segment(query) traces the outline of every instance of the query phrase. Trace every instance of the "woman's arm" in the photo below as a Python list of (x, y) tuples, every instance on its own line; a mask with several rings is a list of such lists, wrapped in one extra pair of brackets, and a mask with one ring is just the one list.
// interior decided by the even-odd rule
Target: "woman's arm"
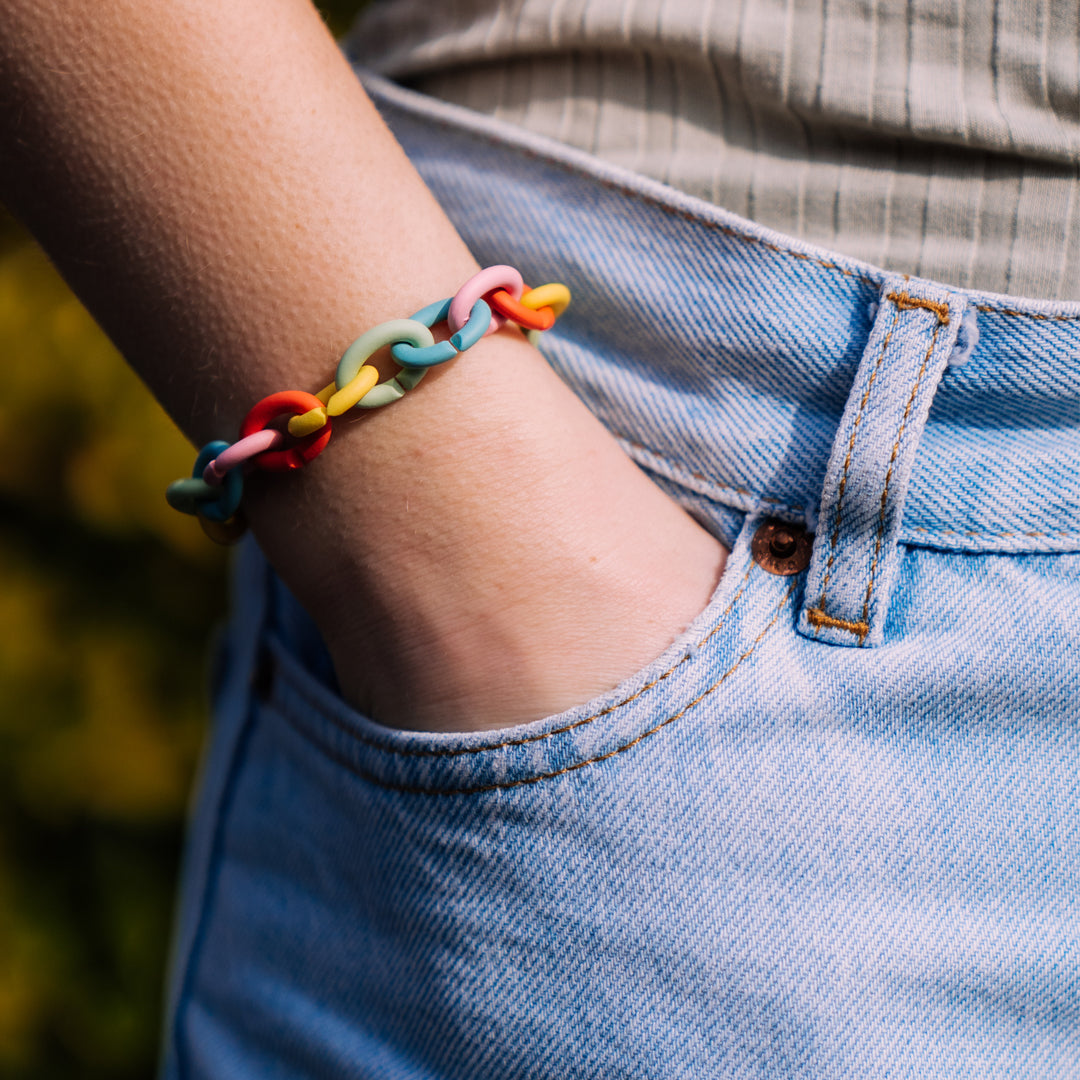
[[(364, 330), (454, 292), (477, 268), (468, 251), (377, 115), (308, 0), (80, 0), (5, 0), (0, 15), (0, 197), (30, 226), (71, 285), (171, 414), (195, 442), (234, 437), (246, 409), (268, 392), (325, 386), (343, 349)], [(509, 329), (486, 339), (392, 406), (352, 423), (338, 421), (328, 450), (302, 473), (251, 478), (244, 502), (259, 544), (325, 633), (346, 698), (388, 725), (458, 730), (509, 725), (556, 712), (615, 685), (660, 652), (704, 606), (723, 566), (724, 549), (645, 478), (521, 336)]]

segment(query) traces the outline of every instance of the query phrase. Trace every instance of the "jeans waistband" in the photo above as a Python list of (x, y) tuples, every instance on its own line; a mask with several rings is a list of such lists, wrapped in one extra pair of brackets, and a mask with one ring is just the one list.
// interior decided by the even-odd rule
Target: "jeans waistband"
[[(814, 522), (838, 429), (883, 297), (897, 275), (780, 234), (672, 189), (515, 127), (362, 74), (365, 88), (480, 262), (507, 262), (519, 266), (529, 284), (564, 280), (575, 298), (543, 347), (551, 362), (641, 466), (656, 476), (720, 507)], [(1080, 305), (952, 289), (966, 300), (967, 320), (935, 393), (913, 460), (898, 533), (900, 543), (965, 551), (1035, 552), (1080, 550)], [(910, 278), (911, 294), (948, 288)]]

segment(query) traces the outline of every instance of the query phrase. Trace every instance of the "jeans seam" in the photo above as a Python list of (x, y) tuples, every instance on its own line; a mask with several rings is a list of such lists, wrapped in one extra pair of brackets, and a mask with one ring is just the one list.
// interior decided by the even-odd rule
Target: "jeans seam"
[(975, 530), (942, 529), (938, 530), (919, 526), (911, 526), (912, 532), (929, 533), (942, 536), (951, 535), (974, 537), (1011, 538), (1021, 536), (1031, 538), (1050, 538), (1058, 536), (1066, 537), (1080, 535), (1080, 530), (1024, 531), (1013, 530), (998, 532), (990, 532)]
[[(366, 746), (399, 757), (428, 758), (446, 758), (466, 756), (536, 743), (585, 726), (607, 716), (630, 704), (673, 674), (726, 625), (725, 621), (742, 595), (751, 573), (757, 564), (751, 562), (733, 597), (713, 628), (679, 660), (666, 671), (643, 686), (626, 698), (595, 713), (551, 730), (515, 739), (504, 740), (497, 743), (449, 749), (423, 748), (412, 749), (391, 747), (348, 727), (332, 714), (327, 716), (331, 723), (349, 737)], [(318, 709), (319, 705), (304, 693), (303, 689), (293, 684), (292, 690), (312, 708)]]
[[(901, 442), (921, 383), (935, 349), (941, 327), (949, 324), (950, 309), (948, 304), (911, 296), (906, 292), (892, 291), (885, 298), (897, 307), (895, 318), (869, 380), (854, 422), (837, 499), (836, 523), (830, 541), (831, 551), (826, 565), (821, 596), (816, 607), (807, 609), (807, 621), (817, 630), (823, 627), (838, 629), (855, 635), (861, 647), (870, 632), (870, 609), (885, 528), (889, 490)], [(825, 609), (826, 594), (840, 531), (843, 496), (856, 435), (864, 409), (902, 311), (925, 309), (936, 315), (937, 319), (928, 348), (910, 391), (891, 452), (880, 499), (877, 530), (861, 618), (856, 620), (838, 618), (827, 613)]]
[[(626, 446), (641, 450), (693, 478), (708, 483), (714, 492), (731, 492), (754, 499), (759, 504), (763, 504), (798, 517), (805, 516), (805, 504), (796, 505), (780, 498), (761, 494), (743, 486), (722, 484), (703, 473), (691, 471), (685, 463), (677, 460), (656, 449), (615, 431), (616, 437)], [(985, 537), (1005, 539), (1017, 537), (1038, 538), (1068, 537), (1080, 534), (1080, 529), (1074, 530), (1061, 529), (1048, 531), (1032, 530), (1023, 531), (1017, 530), (996, 531), (955, 529), (934, 529), (917, 525), (908, 526), (912, 532), (941, 536)], [(701, 492), (704, 497), (717, 499), (717, 495), (710, 492)], [(648, 462), (638, 462), (639, 467), (649, 468)], [(671, 477), (672, 482), (679, 483), (678, 477)]]
[[(869, 579), (863, 606), (862, 621), (869, 632), (869, 611), (885, 529), (887, 501), (894, 467), (904, 433), (923, 378), (935, 349), (938, 335), (942, 325), (949, 325), (949, 305), (933, 304), (927, 301), (916, 301), (917, 306), (927, 307), (938, 315), (938, 322), (934, 329), (929, 346), (910, 392), (891, 452), (880, 501), (879, 521)], [(858, 644), (863, 645), (866, 634), (861, 632)]]
[[(222, 863), (222, 849), (226, 818), (231, 808), (240, 771), (247, 752), (254, 726), (257, 703), (250, 695), (245, 706), (245, 715), (232, 747), (225, 780), (217, 803), (206, 873), (200, 898), (195, 929), (186, 956), (176, 961), (183, 965), (174, 1013), (171, 1019), (171, 1030), (167, 1033), (174, 1049), (177, 1078), (181, 1080), (190, 1075), (190, 1064), (185, 1044), (181, 1037), (181, 1030), (193, 993), (194, 974), (204, 945), (208, 923)], [(265, 610), (256, 637), (260, 641), (269, 619)], [(272, 593), (268, 567), (263, 586), (268, 596)]]
[(899, 322), (901, 309), (898, 304), (893, 323), (885, 337), (878, 358), (870, 375), (853, 424), (837, 496), (837, 505), (834, 527), (830, 539), (830, 552), (825, 567), (820, 598), (816, 607), (807, 610), (808, 621), (817, 629), (824, 625), (850, 630), (857, 625), (846, 620), (838, 620), (828, 614), (825, 609), (828, 587), (840, 537), (843, 500), (856, 439), (861, 421), (893, 334)]
[[(626, 743), (606, 752), (552, 771), (511, 781), (505, 781), (468, 787), (439, 789), (394, 783), (378, 777), (364, 769), (333, 748), (323, 745), (320, 749), (331, 759), (361, 779), (383, 789), (401, 793), (434, 796), (473, 795), (528, 786), (574, 772), (587, 766), (605, 761), (626, 752), (679, 719), (722, 686), (753, 653), (764, 638), (777, 623), (785, 606), (798, 584), (797, 578), (782, 595), (772, 618), (726, 671), (707, 688), (678, 711)], [(285, 719), (295, 730), (304, 735), (293, 718), (286, 712)]]
[(996, 314), (1009, 317), (1028, 318), (1036, 321), (1059, 322), (1070, 322), (1080, 320), (1080, 315), (1054, 315), (1036, 312), (1024, 312), (1013, 309), (996, 307), (991, 305), (977, 304), (976, 308), (980, 313)]

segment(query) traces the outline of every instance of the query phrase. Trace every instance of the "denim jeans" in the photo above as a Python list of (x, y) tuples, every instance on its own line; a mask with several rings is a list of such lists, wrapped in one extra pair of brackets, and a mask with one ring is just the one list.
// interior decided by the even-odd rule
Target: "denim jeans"
[[(535, 723), (492, 733), (430, 734), (380, 728), (341, 701), (319, 636), (252, 546), (237, 564), (235, 612), (222, 649), (212, 733), (191, 832), (168, 1018), (164, 1073), (171, 1078), (685, 1078), (1080, 1077), (1080, 307), (984, 295), (890, 274), (799, 242), (568, 149), (371, 79), (368, 86), (392, 128), (480, 261), (517, 264), (530, 284), (562, 279), (576, 299), (543, 346), (551, 362), (651, 478), (733, 550), (708, 609), (660, 658), (603, 697)], [(769, 522), (814, 532), (804, 568), (760, 543)]]

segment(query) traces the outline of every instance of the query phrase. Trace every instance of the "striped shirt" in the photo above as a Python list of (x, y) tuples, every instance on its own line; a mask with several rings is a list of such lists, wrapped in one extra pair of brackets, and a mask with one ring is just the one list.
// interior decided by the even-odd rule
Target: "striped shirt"
[(372, 69), (439, 98), (496, 116), (681, 189), (773, 228), (887, 268), (972, 288), (1046, 298), (1080, 300), (1080, 4), (1075, 0), (466, 0), (382, 0), (369, 8), (350, 35), (350, 53)]

